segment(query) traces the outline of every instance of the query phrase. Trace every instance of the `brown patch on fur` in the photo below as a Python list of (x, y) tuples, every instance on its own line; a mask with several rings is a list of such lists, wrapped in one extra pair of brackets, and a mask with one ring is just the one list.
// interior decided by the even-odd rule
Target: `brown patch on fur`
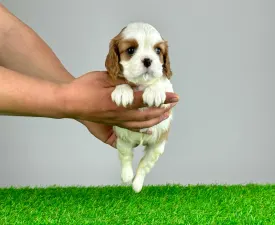
[(123, 40), (119, 43), (118, 48), (119, 48), (119, 52), (121, 60), (126, 61), (130, 60), (131, 56), (127, 53), (127, 49), (131, 47), (136, 49), (138, 46), (138, 42), (134, 39), (126, 39), (124, 40)]
[(112, 79), (115, 79), (122, 75), (122, 68), (120, 64), (119, 65), (120, 58), (119, 49), (118, 47), (119, 43), (122, 39), (122, 33), (125, 28), (123, 28), (120, 33), (113, 38), (111, 40), (109, 46), (109, 51), (106, 57), (105, 64), (105, 66), (109, 75)]
[(106, 58), (105, 62), (105, 66), (107, 70), (108, 73), (112, 79), (115, 79), (119, 77), (123, 77), (123, 69), (121, 64), (120, 63), (121, 60), (129, 60), (131, 56), (126, 52), (127, 49), (131, 47), (137, 48), (138, 44), (136, 40), (132, 39), (123, 39), (122, 34), (122, 33), (126, 27), (124, 27), (120, 32), (120, 33), (113, 38), (111, 40), (109, 46), (109, 51)]
[(161, 52), (159, 56), (160, 58), (160, 60), (163, 65), (163, 72), (165, 76), (169, 79), (171, 78), (172, 74), (172, 73), (170, 65), (170, 61), (168, 49), (168, 43), (167, 41), (163, 41), (154, 45), (154, 49), (158, 47), (159, 48), (161, 49)]
[(157, 48), (160, 48), (161, 50), (160, 54), (159, 55), (160, 60), (163, 65), (164, 61), (164, 54), (163, 56), (165, 49), (165, 47), (164, 42), (159, 42), (153, 46), (154, 50)]

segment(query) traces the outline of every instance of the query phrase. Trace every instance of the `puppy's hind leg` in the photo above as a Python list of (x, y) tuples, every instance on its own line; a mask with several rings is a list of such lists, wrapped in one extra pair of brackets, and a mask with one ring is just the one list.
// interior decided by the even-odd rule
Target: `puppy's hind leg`
[(160, 154), (161, 156), (164, 151), (165, 143), (165, 141), (162, 142), (157, 144), (152, 145), (148, 145), (145, 149), (145, 154), (139, 163), (135, 178), (134, 177), (133, 184), (133, 190), (138, 193), (139, 192), (140, 192), (143, 186), (144, 181), (145, 177), (151, 170), (152, 169), (159, 158)]
[(119, 138), (117, 138), (117, 149), (119, 154), (119, 158), (121, 163), (121, 178), (123, 183), (131, 183), (133, 179), (134, 175), (132, 166), (133, 154), (133, 147), (128, 143)]

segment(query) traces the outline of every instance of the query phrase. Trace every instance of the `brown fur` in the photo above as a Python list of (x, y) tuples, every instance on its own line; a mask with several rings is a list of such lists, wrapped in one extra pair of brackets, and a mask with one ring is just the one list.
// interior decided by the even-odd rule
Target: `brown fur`
[(169, 79), (171, 78), (172, 74), (171, 68), (170, 65), (170, 61), (168, 49), (168, 43), (167, 41), (163, 41), (158, 43), (154, 46), (154, 50), (157, 46), (158, 47), (161, 49), (161, 52), (159, 56), (160, 58), (160, 60), (163, 65), (163, 72), (165, 76)]
[(127, 49), (131, 47), (136, 48), (138, 48), (138, 42), (134, 39), (130, 39), (126, 40), (121, 40), (118, 45), (119, 51), (120, 56), (121, 60), (127, 61), (130, 60), (131, 56), (127, 53)]
[(120, 60), (129, 60), (130, 58), (126, 51), (129, 47), (133, 47), (137, 49), (138, 45), (137, 41), (133, 39), (123, 40), (122, 33), (125, 29), (127, 27), (124, 27), (120, 32), (120, 33), (113, 38), (110, 42), (109, 47), (109, 51), (106, 58), (105, 62), (105, 66), (107, 70), (108, 73), (112, 79), (116, 79), (119, 77), (123, 77), (123, 69), (120, 63)]
[(105, 66), (109, 75), (112, 79), (116, 79), (120, 76), (122, 76), (122, 67), (119, 62), (120, 62), (120, 58), (119, 49), (118, 47), (119, 43), (122, 39), (122, 31), (126, 28), (123, 28), (120, 33), (111, 40), (109, 46), (109, 51), (106, 58), (105, 62)]
[(159, 48), (161, 49), (161, 53), (159, 55), (160, 61), (163, 65), (164, 63), (164, 55), (163, 54), (165, 50), (165, 46), (164, 46), (163, 42), (160, 42), (156, 44), (153, 46), (154, 49)]

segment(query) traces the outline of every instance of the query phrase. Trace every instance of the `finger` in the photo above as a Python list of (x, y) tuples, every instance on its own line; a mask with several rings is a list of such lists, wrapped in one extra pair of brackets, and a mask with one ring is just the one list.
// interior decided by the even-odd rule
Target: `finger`
[(124, 128), (138, 130), (140, 133), (140, 130), (152, 127), (153, 126), (158, 124), (163, 121), (169, 117), (169, 113), (168, 112), (163, 115), (157, 118), (152, 119), (147, 121), (135, 122), (128, 122), (122, 123), (122, 125)]
[(116, 142), (117, 138), (115, 134), (116, 133), (112, 133), (112, 135), (107, 139), (106, 144), (107, 144), (113, 147), (114, 148), (116, 148)]
[[(148, 107), (148, 105), (144, 103), (143, 98), (143, 92), (141, 91), (138, 91), (134, 92), (134, 99), (133, 103), (129, 106), (128, 107), (128, 108), (133, 109), (141, 108), (144, 107)], [(165, 104), (174, 103), (179, 101), (179, 96), (177, 94), (170, 92), (166, 92), (166, 99), (164, 103)]]
[(119, 119), (123, 122), (128, 122), (132, 121), (134, 122), (147, 121), (156, 118), (160, 117), (165, 113), (170, 111), (177, 103), (171, 103), (168, 107), (164, 108), (147, 108), (143, 110), (135, 109), (134, 110), (122, 111), (117, 115), (117, 119)]
[(93, 122), (100, 123), (111, 126), (116, 125), (120, 125), (121, 123), (132, 122), (141, 122), (150, 120), (161, 117), (162, 116), (167, 112), (171, 113), (170, 112), (170, 110), (178, 103), (173, 103), (168, 106), (170, 107), (162, 108), (147, 108), (142, 111), (139, 109), (125, 111), (119, 111), (121, 112), (115, 111), (108, 111), (97, 115), (97, 117), (92, 119)]

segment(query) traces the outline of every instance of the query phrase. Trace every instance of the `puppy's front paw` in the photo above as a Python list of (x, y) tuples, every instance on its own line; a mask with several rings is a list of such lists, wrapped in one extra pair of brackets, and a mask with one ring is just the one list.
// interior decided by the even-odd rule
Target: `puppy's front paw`
[(116, 86), (115, 90), (112, 93), (111, 98), (112, 96), (112, 101), (116, 103), (118, 106), (123, 105), (125, 107), (132, 104), (134, 99), (134, 94), (132, 88), (127, 84), (123, 84)]
[(154, 106), (158, 107), (165, 102), (166, 98), (166, 94), (165, 91), (159, 90), (155, 88), (149, 88), (151, 87), (147, 88), (146, 88), (143, 94), (143, 99), (144, 103), (148, 105), (150, 107)]

